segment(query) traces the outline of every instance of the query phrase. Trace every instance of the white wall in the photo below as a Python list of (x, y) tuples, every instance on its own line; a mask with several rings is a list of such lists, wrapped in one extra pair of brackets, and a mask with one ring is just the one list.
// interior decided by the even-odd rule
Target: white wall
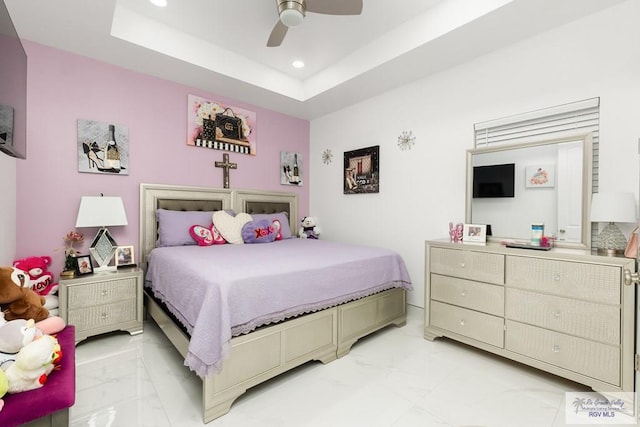
[(0, 266), (4, 266), (11, 265), (15, 258), (16, 246), (16, 160), (3, 153), (0, 152), (0, 249)]
[[(600, 152), (600, 190), (638, 192), (638, 154), (637, 141), (640, 136), (640, 27), (636, 22), (640, 12), (639, 2), (631, 0), (620, 5), (500, 50), (356, 105), (315, 120), (311, 122), (310, 181), (310, 213), (318, 218), (322, 231), (322, 238), (390, 247), (403, 255), (415, 287), (408, 302), (423, 307), (424, 289), (424, 240), (447, 237), (448, 222), (464, 222), (465, 202), (465, 151), (473, 146), (473, 123), (485, 121), (594, 97), (601, 97)], [(380, 144), (380, 194), (342, 195), (342, 171), (343, 151)], [(397, 147), (397, 139), (403, 130), (412, 130), (417, 142), (412, 150), (402, 151)], [(322, 154), (325, 149), (331, 149), (334, 155), (332, 164), (323, 165)]]

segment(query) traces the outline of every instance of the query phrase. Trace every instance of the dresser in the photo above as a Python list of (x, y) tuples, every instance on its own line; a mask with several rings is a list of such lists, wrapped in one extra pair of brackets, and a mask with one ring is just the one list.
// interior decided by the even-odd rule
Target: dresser
[(138, 268), (129, 268), (111, 272), (97, 273), (72, 279), (64, 279), (59, 281), (59, 314), (67, 323), (75, 326), (76, 343), (95, 335), (120, 330), (126, 331), (133, 335), (143, 332), (143, 300), (142, 293), (143, 281), (142, 270)]
[(507, 248), (496, 243), (479, 246), (441, 241), (426, 241), (425, 338), (447, 337), (586, 385), (599, 392), (633, 392), (635, 369), (635, 285), (625, 283), (625, 271), (635, 272), (635, 260), (626, 258), (598, 256), (584, 250), (554, 249), (547, 251)]

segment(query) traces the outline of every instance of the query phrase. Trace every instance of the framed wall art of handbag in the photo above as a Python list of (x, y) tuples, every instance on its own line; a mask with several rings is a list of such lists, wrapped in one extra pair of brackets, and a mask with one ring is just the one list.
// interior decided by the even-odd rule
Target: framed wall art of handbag
[(187, 145), (231, 152), (240, 154), (257, 155), (257, 113), (237, 106), (226, 105), (218, 101), (189, 94), (187, 98)]
[(231, 108), (227, 108), (221, 113), (216, 113), (215, 120), (216, 128), (219, 129), (222, 134), (222, 138), (237, 140), (242, 140), (243, 138), (241, 118), (237, 117)]

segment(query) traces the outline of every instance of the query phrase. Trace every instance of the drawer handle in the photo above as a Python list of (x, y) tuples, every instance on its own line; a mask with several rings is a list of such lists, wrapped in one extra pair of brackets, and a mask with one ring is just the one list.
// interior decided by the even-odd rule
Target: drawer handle
[(561, 276), (559, 274), (555, 274), (553, 277), (553, 280), (557, 282), (561, 280)]
[(467, 291), (466, 290), (462, 290), (460, 293), (462, 297), (465, 297), (467, 295)]
[(459, 326), (465, 326), (465, 320), (463, 319), (464, 320), (460, 320), (459, 324), (461, 325)]
[(460, 262), (459, 264), (460, 268), (465, 268), (465, 264), (464, 262)]
[(108, 318), (108, 314), (103, 312), (101, 315), (101, 319), (104, 320), (106, 320)]
[(554, 345), (552, 349), (553, 352), (556, 353), (560, 353), (560, 347), (558, 345)]
[(561, 314), (561, 312), (559, 311), (555, 311), (553, 314), (554, 318), (560, 318)]
[(106, 297), (108, 293), (107, 290), (102, 290), (102, 297)]

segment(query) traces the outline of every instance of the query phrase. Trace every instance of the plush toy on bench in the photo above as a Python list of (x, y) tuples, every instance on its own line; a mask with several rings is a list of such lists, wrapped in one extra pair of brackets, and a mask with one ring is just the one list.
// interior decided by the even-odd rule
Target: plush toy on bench
[(50, 335), (42, 335), (22, 348), (17, 354), (14, 361), (4, 370), (8, 381), (8, 393), (12, 394), (36, 389), (41, 387), (46, 383), (48, 375), (52, 372), (55, 366), (60, 362), (62, 355), (61, 349), (57, 339)]
[(62, 331), (66, 326), (64, 320), (57, 316), (49, 317), (49, 312), (44, 306), (44, 298), (29, 288), (29, 276), (23, 271), (14, 267), (0, 267), (0, 321), (0, 371), (0, 393), (3, 389), (4, 379), (8, 383), (5, 392), (18, 393), (41, 388), (47, 380), (48, 376), (59, 362), (62, 354), (57, 338), (51, 335)]
[[(37, 419), (46, 418), (50, 425), (69, 425), (69, 408), (75, 403), (75, 329), (73, 325), (68, 325), (55, 335), (65, 356), (61, 359), (59, 369), (57, 368), (48, 376), (46, 384), (40, 388), (15, 394), (8, 394), (4, 396), (5, 405), (0, 412), (0, 427), (17, 427)], [(2, 374), (0, 372), (0, 387)]]

